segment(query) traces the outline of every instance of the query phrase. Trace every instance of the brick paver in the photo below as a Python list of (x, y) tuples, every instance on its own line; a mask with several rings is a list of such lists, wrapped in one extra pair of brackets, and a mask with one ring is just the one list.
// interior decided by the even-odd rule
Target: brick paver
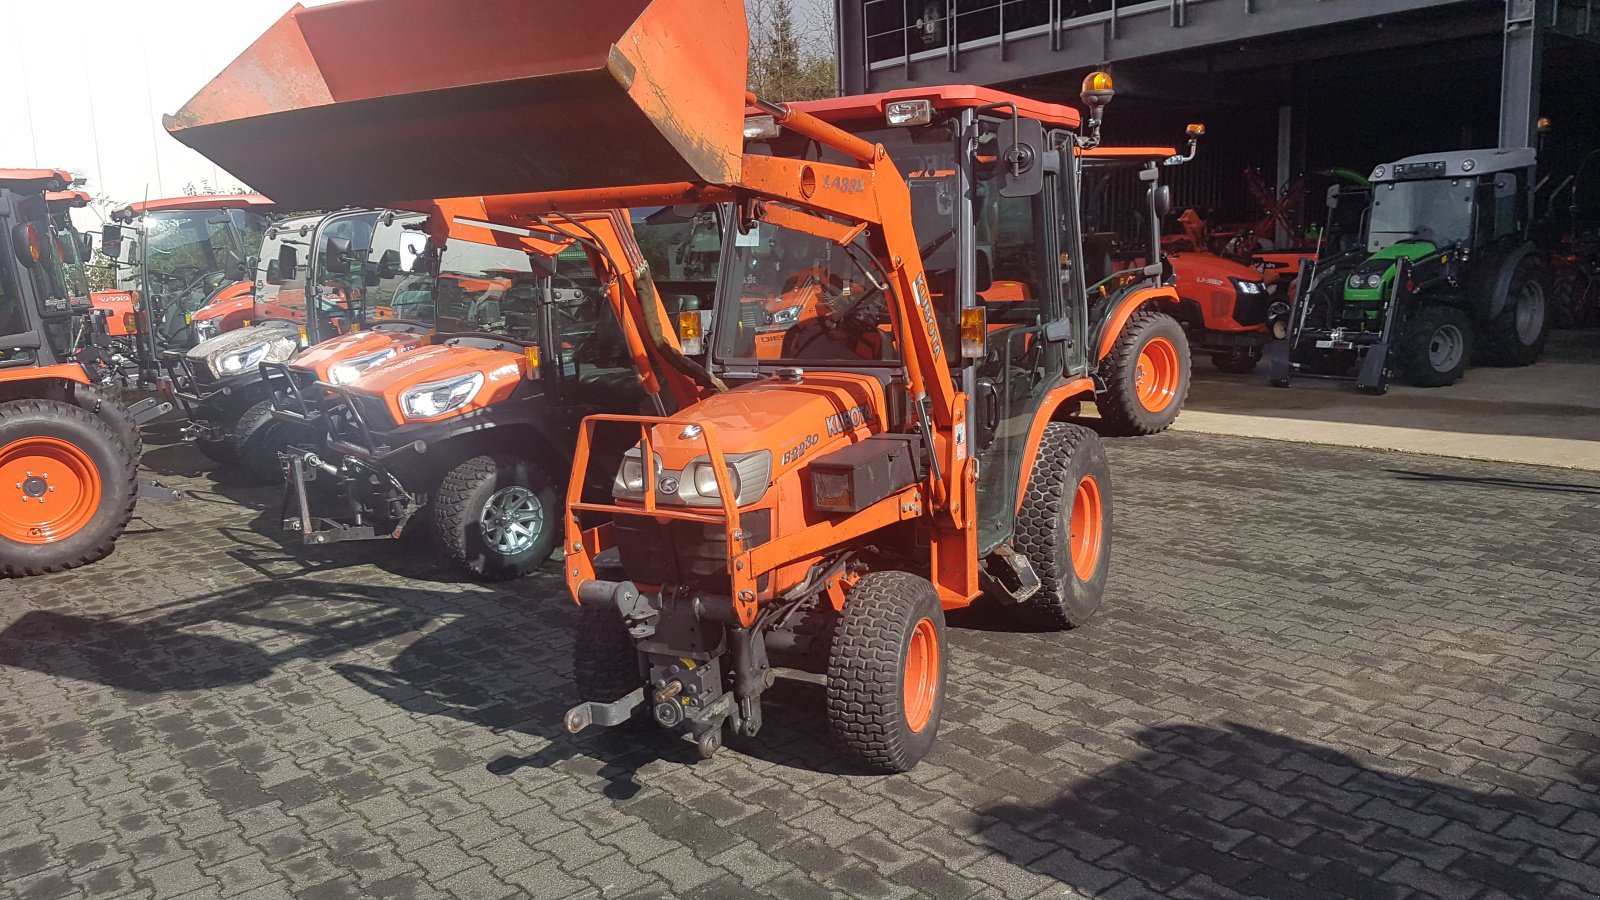
[(1116, 494), (1115, 561), (1105, 606), (1089, 627), (1063, 635), (990, 630), (980, 615), (953, 616), (950, 692), (939, 746), (913, 774), (885, 779), (843, 771), (826, 741), (820, 686), (786, 681), (772, 691), (765, 732), (699, 764), (690, 745), (655, 732), (564, 735), (559, 716), (574, 700), (568, 659), (574, 610), (552, 573), (495, 588), (461, 582), (402, 544), (306, 549), (280, 541), (276, 493), (215, 484), (186, 448), (155, 448), (149, 462), (199, 498), (183, 506), (146, 506), (112, 558), (86, 570), (0, 586), (0, 896), (325, 897), (685, 896), (1018, 897), (1586, 897), (1600, 894), (1600, 693), (1600, 476), (1178, 433), (1111, 444)]

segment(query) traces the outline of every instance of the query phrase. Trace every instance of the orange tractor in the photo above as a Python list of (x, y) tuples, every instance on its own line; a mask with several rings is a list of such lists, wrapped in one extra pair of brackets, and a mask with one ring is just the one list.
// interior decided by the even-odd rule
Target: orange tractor
[[(947, 86), (800, 104), (769, 103), (743, 91), (748, 33), (736, 0), (609, 2), (577, 19), (525, 0), (463, 0), (445, 12), (420, 0), (386, 0), (294, 9), (166, 124), (173, 136), (291, 204), (313, 196), (376, 203), (408, 191), (460, 196), (525, 191), (515, 202), (550, 217), (564, 210), (714, 202), (733, 205), (708, 342), (711, 381), (667, 367), (660, 414), (595, 416), (585, 421), (567, 491), (564, 572), (582, 611), (573, 663), (582, 702), (565, 716), (570, 731), (647, 716), (715, 753), (727, 731), (751, 736), (761, 728), (761, 698), (781, 665), (824, 675), (830, 724), (850, 758), (877, 772), (907, 771), (932, 748), (946, 697), (945, 611), (987, 600), (1042, 628), (1082, 624), (1101, 603), (1110, 564), (1112, 496), (1107, 461), (1096, 433), (1069, 421), (1084, 401), (1144, 407), (1117, 424), (1158, 429), (1182, 382), (1182, 331), (1158, 364), (1125, 339), (1128, 325), (1176, 296), (1157, 263), (1089, 283), (1082, 253), (1078, 176), (1113, 88), (1103, 72), (1085, 79), (1086, 124), (1075, 109), (977, 87)], [(591, 448), (618, 431), (634, 446), (611, 476), (610, 496), (591, 501)], [(397, 83), (373, 60), (316, 51), (356, 44), (426, 62)], [(506, 47), (563, 46), (559, 62), (541, 53), (484, 59), (477, 25), (492, 20)], [(288, 163), (288, 148), (308, 143), (341, 151), (315, 173)], [(788, 314), (773, 298), (812, 290), (811, 310)], [(643, 311), (628, 308), (634, 330), (655, 332)]]
[(58, 170), (0, 169), (0, 575), (15, 576), (54, 572), (93, 562), (109, 554), (130, 519), (139, 488), (136, 473), (139, 451), (137, 424), (109, 393), (93, 384), (81, 363), (71, 360), (75, 324), (84, 311), (73, 301), (84, 298), (53, 227), (45, 192), (66, 190), (72, 176)]

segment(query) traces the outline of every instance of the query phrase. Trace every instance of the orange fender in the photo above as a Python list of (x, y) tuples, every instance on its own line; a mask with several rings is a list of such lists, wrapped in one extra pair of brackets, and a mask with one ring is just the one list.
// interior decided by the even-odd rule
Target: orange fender
[(1041, 443), (1043, 432), (1047, 424), (1057, 420), (1056, 413), (1063, 405), (1082, 399), (1093, 399), (1095, 392), (1094, 383), (1087, 376), (1067, 379), (1050, 389), (1041, 402), (1040, 408), (1032, 421), (1022, 457), (1016, 494), (1016, 505), (1019, 510), (1026, 495), (1027, 483)]
[(67, 363), (49, 366), (8, 369), (0, 369), (0, 383), (9, 383), (55, 379), (64, 380), (86, 385), (91, 383), (82, 366), (76, 363)]
[(1177, 304), (1179, 298), (1175, 288), (1163, 286), (1150, 288), (1141, 288), (1131, 291), (1108, 316), (1102, 329), (1094, 361), (1102, 360), (1107, 356), (1128, 320), (1138, 308), (1147, 303), (1161, 301)]

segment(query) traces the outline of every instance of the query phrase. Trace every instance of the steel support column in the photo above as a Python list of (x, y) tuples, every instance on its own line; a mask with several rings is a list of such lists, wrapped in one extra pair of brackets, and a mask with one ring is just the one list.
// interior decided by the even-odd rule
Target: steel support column
[(869, 90), (865, 80), (868, 74), (866, 48), (866, 34), (864, 5), (858, 0), (838, 0), (835, 4), (836, 82), (837, 92), (842, 95), (865, 93)]
[[(1292, 153), (1293, 146), (1292, 142), (1293, 106), (1283, 105), (1278, 107), (1278, 127), (1277, 142), (1276, 183), (1273, 187), (1275, 196), (1281, 200), (1286, 187), (1294, 176)], [(1277, 247), (1288, 246), (1290, 236), (1281, 223), (1277, 226), (1274, 238)]]
[(1536, 137), (1536, 123), (1538, 114), (1544, 26), (1538, 20), (1538, 3), (1534, 0), (1507, 0), (1504, 30), (1499, 131), (1499, 146), (1511, 148), (1533, 147)]

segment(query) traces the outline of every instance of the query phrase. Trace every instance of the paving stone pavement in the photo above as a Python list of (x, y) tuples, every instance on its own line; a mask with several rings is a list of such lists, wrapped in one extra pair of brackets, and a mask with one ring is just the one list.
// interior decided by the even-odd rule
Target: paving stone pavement
[(565, 736), (559, 716), (574, 701), (569, 659), (574, 611), (553, 573), (493, 587), (463, 583), (405, 543), (306, 549), (280, 540), (276, 493), (216, 483), (186, 447), (152, 449), (149, 464), (198, 498), (184, 505), (146, 505), (111, 559), (85, 570), (0, 585), (0, 897), (295, 897), (716, 896), (847, 897), (1590, 897), (1600, 894), (1600, 645), (1600, 476), (1181, 433), (1111, 443), (1116, 498), (1114, 566), (1105, 606), (1089, 626), (1067, 634), (1010, 633), (969, 614), (953, 619), (947, 714), (935, 752), (911, 775), (883, 778), (845, 772), (827, 744), (820, 686), (784, 681), (773, 691), (765, 731), (699, 763), (690, 745), (649, 731)]

